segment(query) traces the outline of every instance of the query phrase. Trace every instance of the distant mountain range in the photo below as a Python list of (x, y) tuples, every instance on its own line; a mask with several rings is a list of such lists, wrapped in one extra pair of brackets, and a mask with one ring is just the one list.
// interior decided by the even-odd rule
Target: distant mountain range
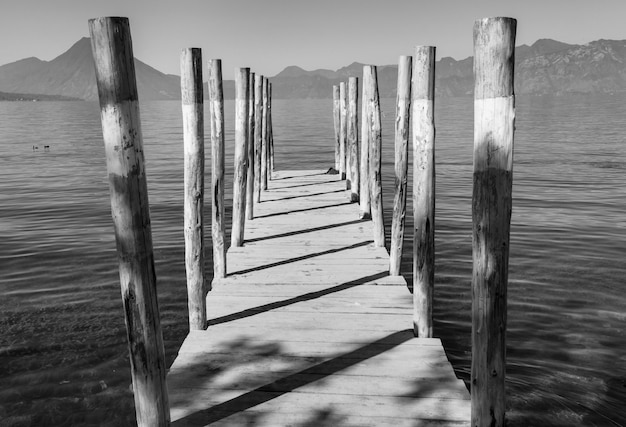
[[(574, 45), (542, 38), (531, 46), (521, 45), (516, 48), (515, 81), (515, 93), (538, 95), (576, 93), (588, 94), (626, 92), (626, 40), (599, 40), (583, 45)], [(33, 57), (0, 66), (0, 92), (4, 92), (4, 99), (38, 97), (53, 96), (97, 100), (97, 91), (90, 42), (89, 38), (82, 38), (67, 51), (51, 61), (43, 61)], [(352, 76), (361, 77), (364, 64), (355, 62), (336, 71), (324, 69), (308, 71), (296, 66), (290, 66), (271, 78), (274, 98), (331, 98), (332, 86)], [(436, 63), (436, 96), (462, 96), (471, 95), (473, 90), (473, 57), (457, 60), (447, 56)], [(135, 58), (139, 97), (143, 100), (166, 99), (180, 99), (180, 76), (164, 74)], [(394, 97), (396, 89), (397, 65), (384, 65), (377, 68), (380, 97)], [(234, 81), (224, 81), (224, 94), (227, 99), (234, 98)]]

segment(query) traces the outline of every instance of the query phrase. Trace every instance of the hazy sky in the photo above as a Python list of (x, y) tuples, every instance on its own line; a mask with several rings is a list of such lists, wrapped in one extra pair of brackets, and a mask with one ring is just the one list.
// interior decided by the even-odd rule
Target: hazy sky
[(232, 78), (234, 67), (248, 66), (259, 73), (272, 77), (288, 65), (298, 65), (308, 70), (319, 68), (336, 69), (355, 61), (378, 65), (395, 64), (400, 55), (410, 55), (415, 45), (436, 45), (438, 58), (449, 56), (459, 59), (472, 55), (472, 27), (475, 19), (492, 16), (509, 16), (518, 19), (517, 44), (531, 44), (541, 38), (550, 38), (565, 42), (581, 44), (601, 38), (626, 39), (626, 0), (428, 0), (169, 0), (3, 0), (0, 15), (0, 66), (32, 55), (48, 61), (62, 53), (83, 36), (88, 36), (87, 19), (101, 16), (124, 16), (129, 18), (135, 56), (164, 73), (179, 74), (179, 53), (183, 47), (202, 47), (203, 59), (222, 58), (224, 78)]

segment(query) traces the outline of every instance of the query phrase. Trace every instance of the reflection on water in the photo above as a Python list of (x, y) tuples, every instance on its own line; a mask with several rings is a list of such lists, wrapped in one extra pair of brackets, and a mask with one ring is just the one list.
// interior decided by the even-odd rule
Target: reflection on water
[[(584, 97), (554, 98), (519, 98), (517, 104), (507, 347), (507, 415), (510, 426), (544, 425), (625, 425), (626, 375), (625, 293), (626, 211), (626, 145), (621, 124), (626, 113), (625, 99)], [(0, 261), (2, 268), (0, 283), (0, 419), (39, 425), (126, 425), (135, 422), (130, 379), (98, 109), (96, 103), (0, 103)], [(445, 99), (437, 100), (437, 172), (435, 333), (442, 338), (458, 375), (468, 381), (470, 361), (471, 205), (473, 120), (471, 98)], [(188, 331), (182, 232), (182, 144), (180, 106), (177, 102), (142, 103), (142, 117), (159, 297), (168, 366)], [(329, 168), (334, 162), (331, 100), (274, 100), (274, 118), (277, 169)], [(393, 195), (393, 100), (383, 100), (383, 157), (385, 219), (389, 228)], [(233, 151), (233, 102), (226, 102), (227, 198), (231, 195)], [(408, 215), (403, 271), (411, 280), (412, 220)], [(211, 250), (207, 250), (207, 268), (211, 274)], [(32, 149), (50, 144), (50, 151)]]

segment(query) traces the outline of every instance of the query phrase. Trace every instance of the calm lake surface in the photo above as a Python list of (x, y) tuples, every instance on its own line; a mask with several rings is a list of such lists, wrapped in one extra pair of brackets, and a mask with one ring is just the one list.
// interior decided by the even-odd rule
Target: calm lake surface
[[(507, 346), (507, 416), (510, 426), (626, 426), (626, 97), (591, 97), (517, 98)], [(0, 421), (0, 425), (133, 425), (135, 420), (126, 341), (98, 104), (83, 102), (0, 102)], [(436, 250), (435, 335), (441, 337), (458, 376), (468, 381), (470, 368), (471, 296), (471, 224), (473, 105), (472, 98), (440, 98), (436, 110)], [(181, 104), (169, 102), (142, 102), (141, 108), (160, 307), (168, 367), (188, 331), (183, 246), (183, 173)], [(328, 168), (334, 164), (332, 100), (273, 100), (277, 169)], [(386, 98), (383, 102), (383, 160), (385, 220), (390, 225), (393, 194), (393, 152), (394, 100)], [(234, 102), (226, 101), (227, 199), (232, 195)], [(411, 280), (412, 225), (410, 212), (404, 249), (403, 275)], [(212, 250), (207, 250), (207, 269), (212, 277)], [(207, 184), (210, 179), (210, 152), (207, 148)]]

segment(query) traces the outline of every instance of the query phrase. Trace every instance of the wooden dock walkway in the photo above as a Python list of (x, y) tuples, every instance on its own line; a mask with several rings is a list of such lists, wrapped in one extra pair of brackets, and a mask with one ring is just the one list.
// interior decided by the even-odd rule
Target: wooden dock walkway
[(386, 249), (373, 247), (371, 221), (358, 220), (358, 204), (350, 203), (345, 191), (345, 181), (321, 171), (283, 171), (274, 173), (260, 204), (255, 205), (255, 219), (246, 223), (244, 247), (230, 247), (227, 259), (228, 277), (215, 281), (207, 297), (208, 327), (206, 331), (192, 331), (185, 340), (167, 378), (173, 425), (270, 426), (470, 426), (470, 395), (463, 382), (456, 378), (439, 339), (414, 338), (412, 328), (412, 297), (403, 278), (388, 276), (389, 258)]

